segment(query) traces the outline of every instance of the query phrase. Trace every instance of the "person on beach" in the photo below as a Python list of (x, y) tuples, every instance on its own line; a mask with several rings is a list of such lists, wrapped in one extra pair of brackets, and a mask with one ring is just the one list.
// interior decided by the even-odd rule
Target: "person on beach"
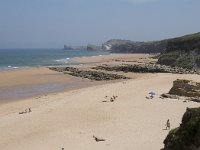
[(28, 109), (25, 109), (24, 113), (27, 113), (28, 111)]
[(114, 100), (111, 96), (110, 101), (110, 102), (114, 102)]
[(166, 131), (167, 129), (170, 130), (170, 123), (169, 118), (166, 123)]

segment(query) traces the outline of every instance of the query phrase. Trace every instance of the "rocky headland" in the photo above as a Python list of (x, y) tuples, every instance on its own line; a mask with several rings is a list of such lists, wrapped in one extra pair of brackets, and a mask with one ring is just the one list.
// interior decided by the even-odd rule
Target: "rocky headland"
[(196, 34), (191, 34), (179, 37), (161, 40), (155, 41), (139, 42), (128, 40), (115, 39), (109, 40), (101, 45), (102, 46), (98, 46), (91, 44), (86, 45), (88, 46), (69, 46), (65, 45), (63, 49), (69, 50), (73, 50), (77, 49), (82, 50), (104, 50), (109, 51), (113, 53), (159, 53), (161, 54), (157, 57), (158, 59), (157, 63), (161, 65), (164, 65), (172, 67), (176, 67), (199, 70), (200, 66), (200, 33), (194, 33)]

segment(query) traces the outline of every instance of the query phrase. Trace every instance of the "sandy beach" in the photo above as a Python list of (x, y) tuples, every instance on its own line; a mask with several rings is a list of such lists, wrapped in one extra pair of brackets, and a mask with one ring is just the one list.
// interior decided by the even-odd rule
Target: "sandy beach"
[[(160, 95), (169, 91), (172, 86), (174, 80), (179, 79), (189, 79), (200, 82), (199, 75), (191, 75), (163, 73), (153, 74), (127, 74), (134, 78), (123, 81), (102, 83), (98, 82), (91, 82), (85, 79), (83, 80), (75, 77), (65, 76), (61, 73), (51, 71), (46, 68), (32, 68), (22, 75), (21, 70), (13, 71), (16, 73), (8, 72), (0, 73), (1, 83), (0, 89), (7, 88), (22, 86), (34, 83), (34, 84), (67, 83), (78, 80), (74, 83), (86, 82), (82, 88), (76, 88), (65, 91), (65, 89), (48, 93), (40, 96), (33, 96), (22, 100), (14, 101), (0, 105), (0, 146), (2, 150), (61, 150), (63, 147), (66, 150), (88, 150), (92, 149), (99, 150), (129, 150), (133, 149), (142, 150), (158, 150), (164, 147), (163, 141), (170, 130), (164, 130), (167, 119), (170, 119), (171, 124), (171, 128), (178, 127), (184, 113), (187, 107), (199, 107), (200, 103), (190, 102), (184, 102), (180, 100), (160, 99)], [(94, 57), (86, 58), (75, 58), (81, 62), (94, 62), (99, 64), (104, 63), (117, 64), (126, 62), (121, 60), (128, 60), (128, 63), (140, 60), (147, 61), (147, 55), (116, 55), (100, 56), (94, 60)], [(154, 91), (156, 94), (155, 98), (150, 100), (145, 98), (150, 91)], [(19, 112), (31, 107), (32, 112), (20, 115)], [(109, 102), (101, 102), (109, 100), (113, 95), (118, 97), (113, 103)], [(97, 142), (94, 140), (93, 136), (105, 139), (105, 141)], [(28, 72), (32, 72), (30, 76), (27, 76)], [(14, 77), (19, 77), (18, 81)], [(79, 66), (84, 68), (84, 65)]]

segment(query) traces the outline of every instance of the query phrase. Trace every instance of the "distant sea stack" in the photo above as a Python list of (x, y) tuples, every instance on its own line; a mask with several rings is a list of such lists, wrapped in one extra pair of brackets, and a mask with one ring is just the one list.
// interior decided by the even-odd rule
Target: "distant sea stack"
[(89, 44), (86, 46), (76, 46), (64, 45), (64, 48), (62, 49), (67, 50), (85, 50), (92, 51), (103, 50), (102, 47), (103, 46), (92, 45), (94, 44)]
[(102, 47), (103, 46), (98, 46), (90, 44), (87, 45), (87, 50), (91, 50), (89, 51), (93, 50), (91, 51), (99, 50), (103, 50)]
[(64, 45), (64, 48), (62, 49), (67, 50), (87, 50), (87, 46), (74, 46)]

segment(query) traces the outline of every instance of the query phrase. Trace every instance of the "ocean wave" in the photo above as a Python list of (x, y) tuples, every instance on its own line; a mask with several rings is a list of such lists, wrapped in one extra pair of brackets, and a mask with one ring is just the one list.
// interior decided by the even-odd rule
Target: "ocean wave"
[(11, 67), (14, 69), (18, 69), (20, 67)]
[(0, 66), (0, 72), (3, 71), (7, 71), (17, 69), (21, 67), (13, 66), (8, 65), (10, 66)]
[(56, 60), (56, 62), (68, 64), (66, 63), (69, 63), (70, 58), (63, 58), (65, 59), (60, 59)]
[(7, 68), (18, 69), (20, 67), (14, 66), (7, 66)]

